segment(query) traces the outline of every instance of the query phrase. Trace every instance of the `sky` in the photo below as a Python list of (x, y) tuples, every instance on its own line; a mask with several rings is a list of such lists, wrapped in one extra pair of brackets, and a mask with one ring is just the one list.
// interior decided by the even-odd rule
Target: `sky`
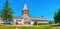
[[(24, 0), (9, 0), (9, 5), (12, 9), (14, 13), (13, 16), (22, 16), (22, 11), (24, 7), (24, 5), (25, 1), (27, 1), (26, 2), (29, 12), (29, 16), (35, 17), (39, 17), (43, 16), (47, 19), (45, 20), (52, 20), (50, 21), (54, 20), (54, 12), (57, 12), (60, 7), (60, 0), (26, 0), (24, 1)], [(0, 0), (0, 12), (2, 8), (3, 10), (3, 8), (5, 4), (6, 0)]]

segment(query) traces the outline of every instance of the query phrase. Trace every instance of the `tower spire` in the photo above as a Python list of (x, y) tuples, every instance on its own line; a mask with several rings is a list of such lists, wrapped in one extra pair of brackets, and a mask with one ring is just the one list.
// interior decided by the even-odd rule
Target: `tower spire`
[(27, 10), (26, 0), (23, 2), (25, 3), (24, 6), (23, 10)]
[(29, 14), (29, 10), (27, 8), (26, 1), (24, 1), (24, 7), (22, 13), (24, 15), (28, 15)]
[(24, 6), (24, 10), (27, 10), (27, 6), (25, 2)]

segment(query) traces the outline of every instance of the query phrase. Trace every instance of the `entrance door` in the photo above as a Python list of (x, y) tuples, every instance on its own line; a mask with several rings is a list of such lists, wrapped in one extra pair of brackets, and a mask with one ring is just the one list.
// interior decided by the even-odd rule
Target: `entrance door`
[(24, 24), (29, 25), (32, 23), (29, 21), (25, 21)]
[(18, 20), (16, 20), (16, 25), (18, 25)]

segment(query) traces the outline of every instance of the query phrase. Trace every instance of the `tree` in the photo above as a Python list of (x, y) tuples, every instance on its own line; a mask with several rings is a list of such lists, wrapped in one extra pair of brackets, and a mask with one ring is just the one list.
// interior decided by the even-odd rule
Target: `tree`
[(57, 13), (55, 11), (54, 16), (54, 20), (56, 24), (57, 22)]
[(52, 21), (49, 21), (49, 24), (52, 24)]
[(37, 25), (37, 21), (35, 21), (33, 25)]
[(59, 7), (57, 14), (55, 11), (54, 18), (55, 23), (60, 23), (60, 9)]
[(8, 20), (9, 22), (12, 21), (12, 15), (13, 13), (11, 8), (9, 7), (8, 0), (6, 0), (5, 6), (4, 7), (1, 11), (1, 19), (2, 17), (3, 21), (7, 22)]

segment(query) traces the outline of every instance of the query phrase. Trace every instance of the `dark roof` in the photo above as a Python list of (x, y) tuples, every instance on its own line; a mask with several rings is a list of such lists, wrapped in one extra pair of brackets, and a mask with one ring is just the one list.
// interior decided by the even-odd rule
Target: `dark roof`
[(22, 19), (22, 17), (20, 16), (15, 16), (17, 17), (13, 17), (13, 19)]

